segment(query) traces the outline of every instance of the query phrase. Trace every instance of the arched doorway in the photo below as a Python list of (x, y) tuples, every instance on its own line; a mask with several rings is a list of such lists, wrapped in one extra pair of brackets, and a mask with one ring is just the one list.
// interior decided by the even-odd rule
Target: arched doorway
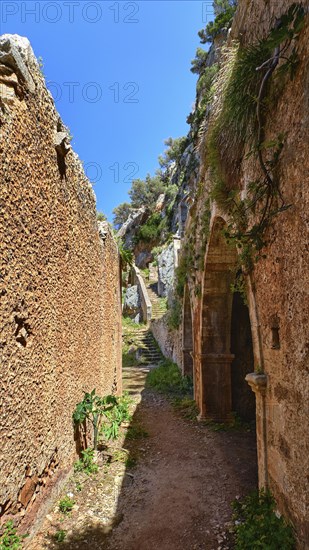
[(255, 420), (255, 396), (245, 379), (247, 374), (254, 371), (254, 358), (249, 310), (244, 297), (241, 293), (235, 292), (233, 296), (231, 324), (231, 352), (234, 356), (231, 366), (232, 409), (243, 421), (252, 422)]
[(193, 376), (193, 359), (192, 355), (193, 351), (193, 339), (192, 320), (192, 316), (190, 300), (190, 294), (189, 290), (188, 285), (186, 285), (184, 295), (183, 318), (183, 328), (182, 332), (183, 338), (183, 344), (182, 348), (183, 354), (183, 375)]
[(252, 405), (250, 391), (245, 380), (245, 375), (253, 370), (253, 358), (250, 322), (248, 309), (243, 303), (237, 293), (233, 294), (231, 287), (234, 282), (237, 263), (237, 254), (236, 247), (228, 244), (223, 233), (225, 222), (221, 217), (216, 217), (213, 223), (207, 251), (204, 278), (201, 317), (200, 368), (201, 402), (201, 418), (209, 418), (219, 422), (227, 422), (231, 420), (233, 408), (236, 405), (236, 412), (241, 416), (252, 415)]

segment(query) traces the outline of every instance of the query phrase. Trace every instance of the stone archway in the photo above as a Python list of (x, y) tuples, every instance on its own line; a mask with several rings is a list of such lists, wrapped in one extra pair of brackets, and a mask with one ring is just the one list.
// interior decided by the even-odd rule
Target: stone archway
[(183, 340), (182, 344), (183, 360), (183, 375), (193, 376), (193, 359), (192, 355), (193, 351), (193, 338), (192, 315), (190, 299), (190, 292), (187, 284), (184, 291), (183, 313), (183, 325), (182, 330)]
[(254, 359), (252, 337), (249, 309), (244, 298), (239, 292), (235, 292), (233, 296), (231, 322), (231, 352), (234, 356), (231, 366), (231, 380), (232, 410), (243, 420), (249, 422), (255, 421), (256, 415), (256, 408), (255, 397), (245, 378), (247, 374), (254, 371)]
[(231, 287), (237, 259), (237, 253), (234, 247), (228, 246), (223, 231), (226, 222), (220, 217), (214, 219), (207, 252), (204, 279), (201, 317), (201, 354), (200, 358), (201, 370), (201, 388), (202, 392), (201, 417), (207, 417), (219, 422), (230, 421), (232, 408), (231, 385), (231, 365), (233, 358), (230, 350), (232, 299)]
[[(201, 315), (201, 337), (199, 358), (200, 372), (200, 418), (210, 418), (218, 422), (228, 422), (232, 417), (233, 404), (238, 408), (240, 403), (244, 404), (243, 393), (250, 395), (244, 379), (246, 373), (253, 370), (253, 357), (250, 322), (248, 311), (244, 313), (233, 294), (231, 286), (234, 281), (237, 262), (237, 252), (235, 247), (228, 244), (223, 233), (225, 222), (220, 216), (214, 220), (207, 250), (204, 276)], [(247, 354), (248, 366), (244, 367), (242, 362), (246, 354), (245, 343), (235, 337), (243, 331), (242, 324), (245, 319), (246, 324), (246, 336), (250, 349)], [(233, 313), (233, 343), (231, 339), (232, 334), (232, 311)], [(233, 367), (233, 378), (230, 374)], [(242, 310), (242, 317), (238, 314)], [(231, 352), (231, 343), (234, 347)]]

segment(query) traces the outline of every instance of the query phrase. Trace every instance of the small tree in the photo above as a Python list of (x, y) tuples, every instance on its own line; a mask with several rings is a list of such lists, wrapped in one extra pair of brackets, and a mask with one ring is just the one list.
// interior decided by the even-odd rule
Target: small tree
[(165, 168), (165, 169), (169, 168), (172, 163), (179, 161), (187, 145), (188, 141), (187, 137), (183, 137), (175, 138), (170, 137), (163, 142), (167, 147), (163, 154), (159, 156), (158, 160), (161, 168)]
[(165, 189), (165, 185), (161, 178), (158, 175), (153, 177), (152, 178), (148, 173), (145, 180), (137, 179), (132, 182), (132, 186), (130, 192), (129, 190), (129, 195), (131, 199), (131, 203), (133, 208), (139, 208), (144, 206), (150, 209), (154, 207), (157, 200), (160, 194), (164, 193)]
[(117, 206), (113, 211), (114, 218), (113, 219), (113, 223), (115, 228), (118, 229), (126, 222), (130, 215), (132, 211), (132, 207), (128, 202), (124, 202)]
[(83, 424), (87, 419), (92, 424), (93, 430), (93, 444), (94, 450), (97, 450), (98, 442), (98, 437), (101, 424), (104, 417), (108, 418), (109, 413), (118, 403), (116, 396), (109, 395), (102, 398), (96, 395), (95, 389), (90, 393), (85, 393), (83, 401), (77, 404), (74, 412), (73, 413), (73, 422), (78, 425)]
[(100, 221), (107, 221), (107, 217), (106, 216), (103, 212), (99, 211), (97, 211), (97, 220)]
[[(195, 74), (200, 74), (203, 72), (206, 67), (206, 63), (208, 55), (208, 52), (199, 47), (198, 47), (196, 51), (196, 55), (194, 59), (191, 62), (191, 72)], [(203, 30), (198, 32), (199, 36), (201, 36), (200, 32), (201, 33), (206, 32)]]
[(221, 33), (223, 29), (227, 29), (230, 28), (236, 9), (237, 3), (235, 0), (215, 0), (213, 3), (214, 8), (215, 18), (213, 22), (209, 22), (206, 27), (198, 32), (199, 37), (202, 44), (208, 43), (213, 41), (215, 37)]

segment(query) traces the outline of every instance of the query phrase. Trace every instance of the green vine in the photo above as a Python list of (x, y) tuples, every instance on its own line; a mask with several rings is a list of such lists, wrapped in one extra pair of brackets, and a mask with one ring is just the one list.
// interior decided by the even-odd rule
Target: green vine
[[(217, 81), (217, 90), (223, 97), (220, 105), (215, 107), (217, 114), (211, 128), (208, 140), (208, 158), (213, 182), (211, 197), (229, 216), (230, 220), (225, 231), (226, 239), (235, 242), (240, 251), (240, 261), (247, 273), (252, 269), (254, 264), (261, 256), (261, 251), (265, 244), (265, 231), (270, 225), (274, 216), (286, 210), (291, 205), (286, 205), (280, 191), (276, 170), (284, 144), (285, 136), (283, 132), (270, 141), (265, 141), (265, 130), (272, 89), (276, 78), (288, 75), (293, 80), (298, 61), (296, 46), (296, 41), (304, 23), (304, 8), (297, 4), (293, 4), (267, 38), (244, 48), (236, 45), (225, 54), (226, 58), (220, 71)], [(248, 156), (255, 156), (261, 172), (256, 180), (248, 184), (246, 198), (240, 198), (239, 189), (226, 182), (237, 178), (241, 161), (244, 156), (244, 148), (247, 142), (251, 143), (251, 150)], [(255, 222), (251, 227), (249, 220), (253, 214)]]

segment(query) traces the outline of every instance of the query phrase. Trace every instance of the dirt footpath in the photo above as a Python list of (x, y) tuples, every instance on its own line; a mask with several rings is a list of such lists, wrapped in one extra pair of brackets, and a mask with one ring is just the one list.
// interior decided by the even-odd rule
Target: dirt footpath
[[(182, 418), (165, 398), (155, 392), (143, 389), (147, 369), (128, 368), (125, 373), (125, 385), (138, 402), (132, 423), (143, 427), (149, 436), (133, 440), (123, 440), (122, 447), (128, 450), (129, 459), (121, 474), (102, 469), (94, 478), (88, 481), (76, 497), (77, 505), (69, 517), (59, 520), (57, 509), (48, 517), (47, 524), (29, 547), (33, 550), (41, 548), (130, 550), (217, 550), (231, 547), (223, 535), (231, 516), (230, 501), (256, 487), (256, 460), (255, 435), (245, 430), (221, 432), (214, 432), (207, 426)], [(56, 543), (53, 535), (60, 527), (66, 532), (65, 541)], [(111, 488), (116, 479), (121, 480), (116, 492)], [(112, 497), (115, 501), (114, 509), (108, 504)], [(109, 506), (109, 514), (103, 509)]]

